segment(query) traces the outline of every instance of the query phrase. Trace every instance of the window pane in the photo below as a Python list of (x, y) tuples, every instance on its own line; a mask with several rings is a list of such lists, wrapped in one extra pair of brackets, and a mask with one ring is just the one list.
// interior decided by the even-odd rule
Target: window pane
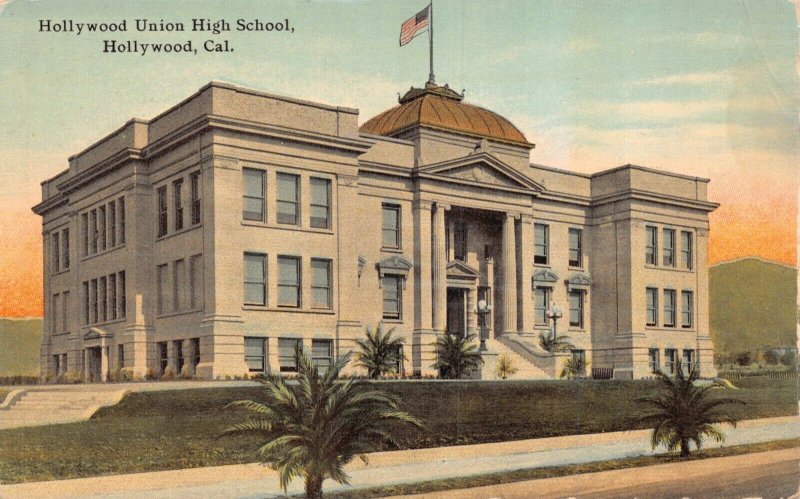
[(245, 254), (245, 261), (244, 272), (245, 278), (249, 281), (258, 282), (262, 282), (265, 271), (265, 258), (261, 255)]
[(260, 254), (244, 254), (244, 302), (248, 304), (266, 305), (266, 255)]
[(312, 340), (312, 357), (331, 357), (331, 352), (332, 342), (329, 340)]
[(298, 282), (298, 261), (293, 258), (279, 258), (279, 280), (280, 284), (291, 285), (296, 285)]
[(546, 264), (548, 263), (549, 227), (543, 224), (534, 224), (534, 263), (541, 264)]
[(280, 201), (285, 201), (296, 202), (298, 194), (297, 189), (298, 181), (298, 177), (295, 175), (281, 173), (277, 173), (278, 199)]
[(582, 293), (578, 292), (569, 292), (570, 322), (570, 326), (582, 327)]
[(322, 206), (329, 206), (329, 191), (330, 181), (326, 179), (311, 178), (311, 186), (312, 204)]
[(244, 210), (243, 215), (245, 220), (256, 220), (260, 221), (263, 220), (264, 206), (264, 200), (257, 198), (244, 198)]
[(318, 286), (327, 287), (329, 284), (329, 262), (324, 260), (312, 260), (311, 264), (312, 268), (312, 286)]
[(251, 169), (243, 169), (244, 189), (244, 196), (264, 198), (264, 172), (259, 170)]

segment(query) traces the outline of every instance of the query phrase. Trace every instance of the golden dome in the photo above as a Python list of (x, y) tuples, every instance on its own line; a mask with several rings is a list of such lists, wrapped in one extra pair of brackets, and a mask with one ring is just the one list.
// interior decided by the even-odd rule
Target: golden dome
[(529, 148), (534, 147), (527, 140), (522, 132), (507, 119), (489, 110), (462, 102), (463, 96), (445, 86), (428, 85), (423, 89), (413, 88), (402, 97), (399, 105), (377, 115), (366, 122), (360, 128), (360, 133), (388, 136), (395, 136), (412, 127), (420, 126), (463, 134), (471, 136), (509, 143)]

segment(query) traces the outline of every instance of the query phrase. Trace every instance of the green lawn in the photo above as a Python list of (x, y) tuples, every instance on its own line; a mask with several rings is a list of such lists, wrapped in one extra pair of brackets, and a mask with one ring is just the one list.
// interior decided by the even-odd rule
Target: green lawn
[(2, 403), (3, 402), (10, 391), (6, 390), (0, 389), (0, 403)]
[[(221, 429), (244, 418), (242, 411), (222, 408), (229, 402), (243, 398), (258, 399), (261, 388), (198, 389), (131, 394), (116, 406), (102, 410), (90, 421), (65, 425), (0, 431), (0, 482), (6, 483), (251, 462), (256, 443), (243, 438), (214, 440)], [(401, 396), (404, 408), (427, 423), (423, 431), (403, 428), (396, 433), (402, 448), (414, 448), (511, 440), (549, 436), (633, 429), (625, 417), (635, 411), (634, 399), (652, 391), (656, 384), (645, 381), (513, 381), (482, 383), (379, 383), (380, 387)], [(760, 378), (737, 381), (742, 390), (719, 390), (720, 395), (734, 395), (748, 403), (736, 409), (743, 418), (768, 417), (795, 414), (797, 409), (797, 380), (772, 380)], [(376, 442), (375, 450), (390, 448), (382, 442)]]

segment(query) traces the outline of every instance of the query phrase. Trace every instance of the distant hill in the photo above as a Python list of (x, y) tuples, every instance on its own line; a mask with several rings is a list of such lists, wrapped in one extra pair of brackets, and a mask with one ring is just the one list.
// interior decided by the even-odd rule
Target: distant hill
[(41, 340), (42, 324), (42, 318), (32, 319), (0, 319), (0, 376), (23, 375), (39, 375), (39, 356)]
[(744, 351), (755, 352), (765, 347), (795, 346), (797, 342), (796, 333), (797, 309), (796, 299), (797, 289), (797, 269), (756, 258), (746, 258), (710, 266), (709, 277), (710, 309), (710, 329), (716, 352), (722, 354), (733, 354)]

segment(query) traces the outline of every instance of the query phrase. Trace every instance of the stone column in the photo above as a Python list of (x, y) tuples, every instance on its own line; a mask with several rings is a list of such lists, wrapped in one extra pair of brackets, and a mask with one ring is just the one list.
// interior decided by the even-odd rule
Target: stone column
[(533, 231), (533, 216), (526, 214), (522, 214), (520, 220), (517, 241), (517, 271), (518, 281), (517, 292), (518, 314), (518, 328), (519, 333), (529, 333), (533, 331), (532, 322), (532, 292), (531, 281), (532, 277), (533, 245), (534, 238)]
[(414, 329), (411, 353), (411, 357), (414, 373), (423, 375), (434, 374), (435, 370), (431, 369), (436, 354), (434, 344), (436, 336), (432, 329), (432, 271), (431, 267), (432, 259), (432, 202), (427, 200), (415, 199), (413, 207), (414, 229)]
[(513, 333), (517, 333), (517, 294), (516, 249), (515, 220), (520, 216), (513, 213), (507, 213), (503, 223), (502, 235), (503, 279), (502, 287), (503, 305), (503, 334)]
[(445, 250), (445, 212), (451, 208), (448, 205), (437, 203), (433, 218), (432, 265), (432, 283), (433, 305), (433, 329), (438, 332), (446, 330), (446, 301), (447, 291), (446, 276), (447, 256)]

